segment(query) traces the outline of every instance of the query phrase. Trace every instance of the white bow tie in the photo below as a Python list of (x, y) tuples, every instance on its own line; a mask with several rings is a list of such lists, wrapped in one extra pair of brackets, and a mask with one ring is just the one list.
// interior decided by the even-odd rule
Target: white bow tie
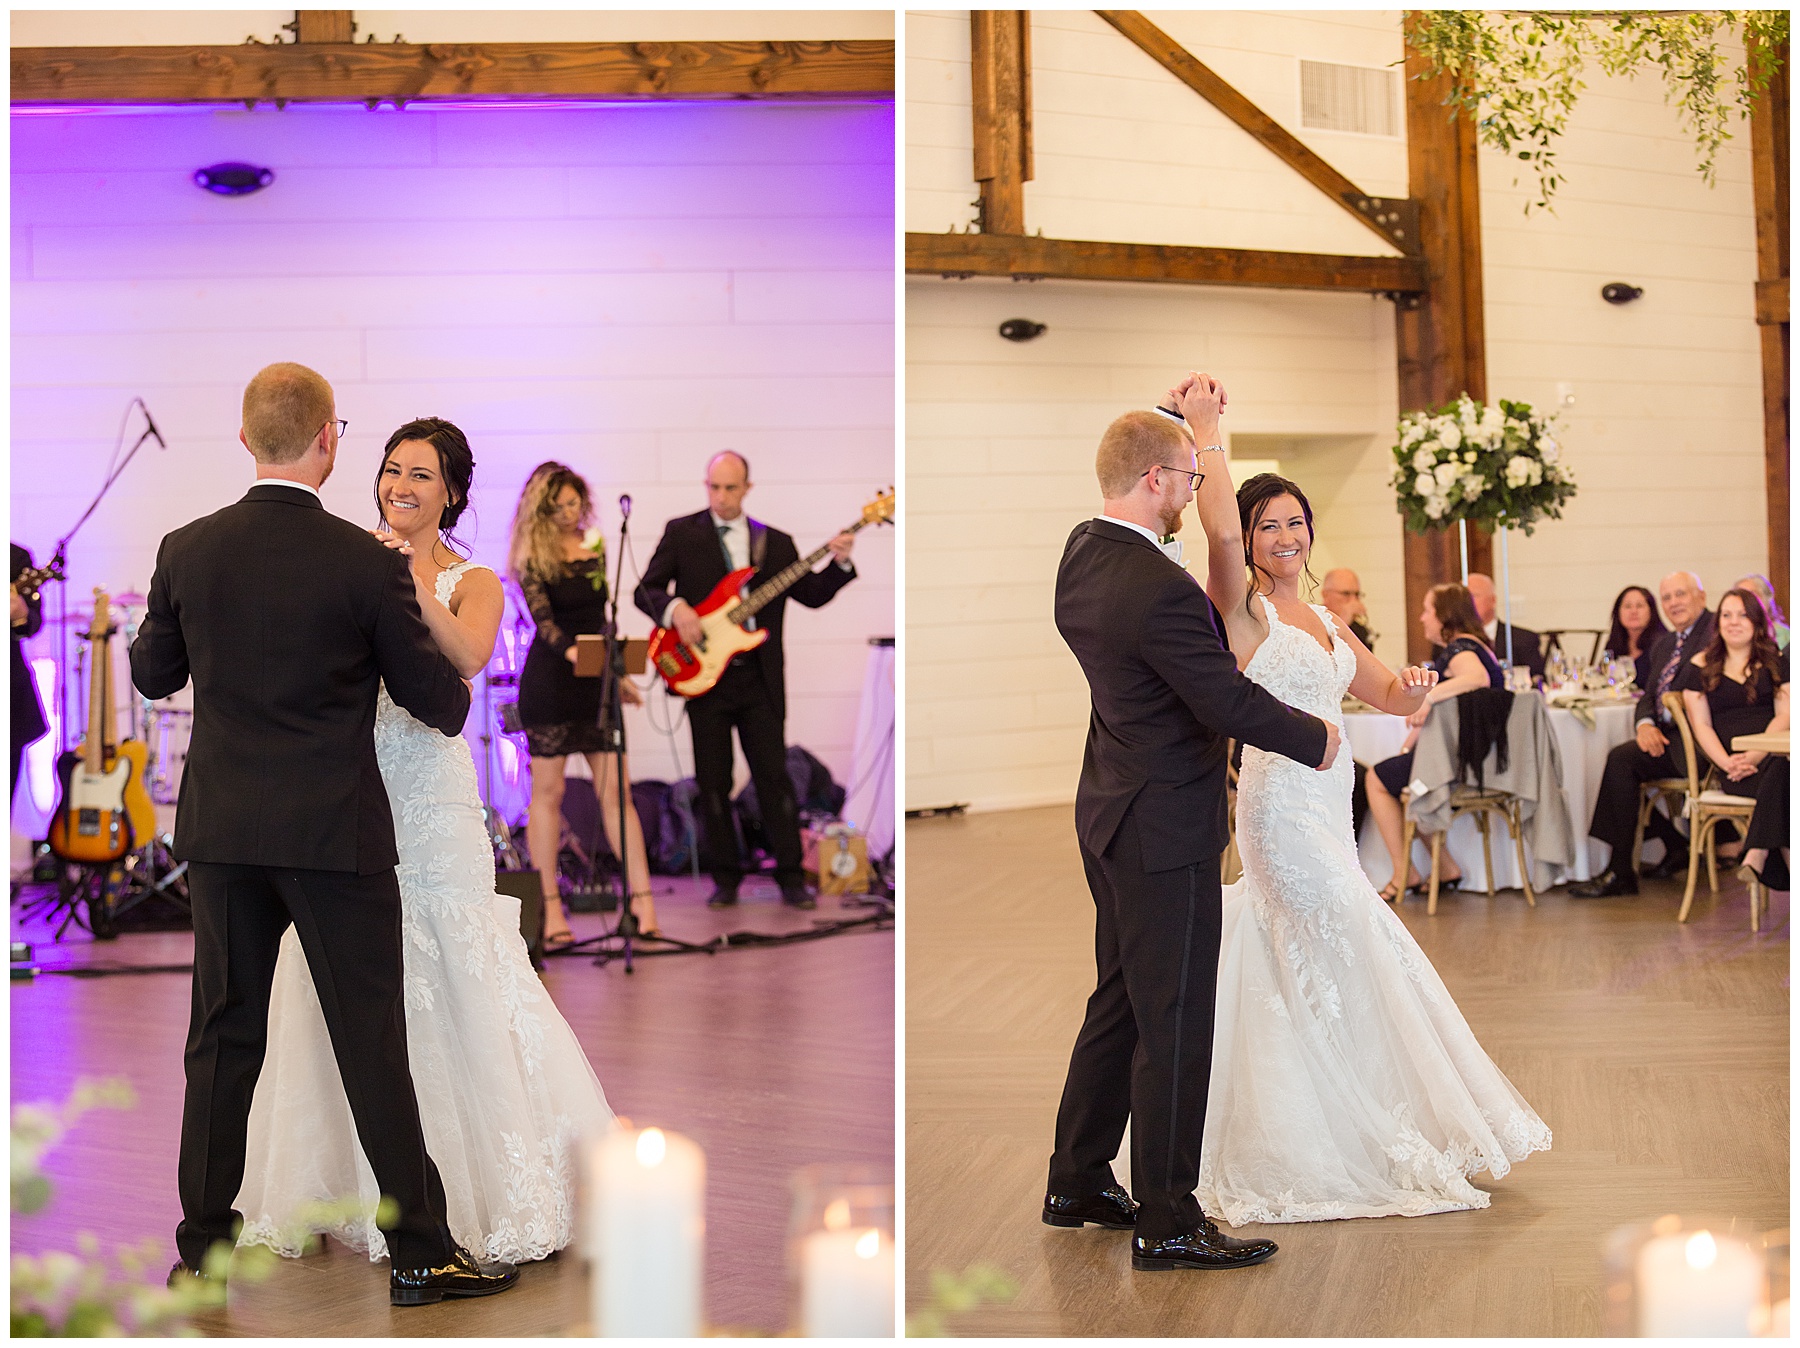
[(1167, 557), (1178, 565), (1183, 565), (1183, 544), (1181, 540), (1170, 540), (1159, 544), (1160, 549)]

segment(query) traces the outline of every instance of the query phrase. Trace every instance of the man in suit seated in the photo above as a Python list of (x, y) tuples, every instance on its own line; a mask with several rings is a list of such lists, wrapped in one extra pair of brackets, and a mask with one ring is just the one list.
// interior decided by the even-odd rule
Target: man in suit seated
[(1359, 578), (1350, 568), (1334, 568), (1326, 573), (1320, 584), (1320, 601), (1366, 646), (1372, 648), (1377, 637), (1367, 626), (1367, 613)]
[[(1497, 590), (1491, 577), (1481, 573), (1469, 573), (1467, 587), (1493, 652), (1503, 662), (1507, 657), (1508, 625), (1499, 619)], [(1543, 678), (1545, 671), (1545, 659), (1539, 634), (1514, 624), (1510, 629), (1511, 643), (1511, 658), (1514, 665), (1528, 668), (1534, 680)]]
[[(1570, 888), (1571, 897), (1585, 899), (1637, 894), (1638, 878), (1631, 858), (1641, 783), (1661, 778), (1685, 777), (1686, 769), (1683, 744), (1660, 698), (1670, 690), (1682, 665), (1704, 649), (1713, 636), (1716, 616), (1707, 609), (1704, 587), (1696, 574), (1681, 570), (1664, 577), (1658, 588), (1663, 614), (1670, 627), (1651, 647), (1646, 690), (1637, 704), (1636, 739), (1616, 746), (1608, 755), (1589, 833), (1612, 848), (1608, 869), (1591, 882)], [(1653, 809), (1646, 833), (1664, 841), (1665, 859), (1646, 874), (1661, 879), (1688, 868), (1688, 844), (1669, 818)]]

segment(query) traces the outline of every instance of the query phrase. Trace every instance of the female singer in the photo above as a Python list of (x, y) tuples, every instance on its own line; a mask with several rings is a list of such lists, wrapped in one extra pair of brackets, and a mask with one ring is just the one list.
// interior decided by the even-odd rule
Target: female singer
[[(529, 745), (532, 783), (527, 829), (529, 847), (540, 876), (544, 899), (544, 946), (548, 952), (568, 947), (574, 939), (561, 903), (557, 864), (561, 831), (566, 757), (583, 754), (591, 768), (603, 828), (616, 857), (621, 854), (618, 834), (621, 763), (611, 752), (614, 726), (602, 723), (602, 679), (575, 676), (576, 636), (604, 632), (607, 597), (603, 548), (584, 544), (583, 532), (593, 521), (592, 495), (583, 477), (565, 465), (550, 460), (534, 469), (520, 497), (512, 531), (510, 569), (538, 626), (520, 681), (519, 714)], [(642, 826), (626, 789), (626, 823), (630, 910), (644, 936), (658, 934)], [(641, 704), (642, 696), (628, 678), (621, 678), (619, 686), (623, 702)]]

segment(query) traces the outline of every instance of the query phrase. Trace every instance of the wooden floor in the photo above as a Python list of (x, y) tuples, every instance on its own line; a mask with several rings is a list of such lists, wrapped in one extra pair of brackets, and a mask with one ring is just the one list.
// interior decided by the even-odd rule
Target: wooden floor
[(1616, 1227), (1669, 1212), (1738, 1215), (1763, 1230), (1787, 1226), (1789, 1197), (1789, 916), (1787, 895), (1776, 895), (1762, 934), (1751, 936), (1744, 887), (1725, 881), (1717, 905), (1700, 893), (1689, 925), (1675, 923), (1680, 887), (1652, 881), (1639, 898), (1578, 902), (1556, 889), (1528, 911), (1520, 893), (1443, 897), (1434, 920), (1416, 900), (1402, 914), (1488, 1051), (1555, 1131), (1554, 1150), (1531, 1157), (1490, 1188), (1493, 1207), (1477, 1212), (1256, 1228), (1283, 1247), (1270, 1263), (1234, 1273), (1133, 1273), (1126, 1232), (1049, 1229), (1038, 1218), (1062, 1077), (1092, 981), (1092, 910), (1078, 862), (1069, 808), (915, 821), (907, 832), (907, 1306), (927, 1301), (931, 1274), (987, 1263), (1006, 1271), (1021, 1288), (1011, 1304), (954, 1317), (954, 1332), (965, 1335), (1446, 1336), (1575, 1336), (1601, 1333), (1603, 1240)]
[[(553, 958), (545, 982), (586, 1049), (616, 1112), (693, 1136), (708, 1155), (706, 1308), (713, 1324), (779, 1333), (789, 1319), (784, 1243), (792, 1173), (808, 1161), (892, 1165), (894, 1136), (893, 931), (864, 929), (794, 946), (641, 959), (634, 974), (571, 957)], [(47, 1160), (56, 1197), (47, 1212), (11, 1222), (15, 1251), (72, 1250), (77, 1231), (95, 1232), (104, 1250), (152, 1238), (164, 1269), (175, 1258), (176, 1166), (189, 986), (187, 974), (148, 973), (91, 979), (50, 975), (12, 985), (12, 1099), (61, 1101), (77, 1077), (128, 1076), (140, 1097), (135, 1111), (91, 1113)], [(586, 1274), (575, 1250), (523, 1269), (519, 1288), (499, 1297), (396, 1311), (386, 1304), (386, 1267), (333, 1244), (322, 1253), (282, 1264), (265, 1284), (233, 1286), (230, 1306), (199, 1323), (207, 1334), (238, 1336), (521, 1336), (564, 1333), (585, 1317)], [(658, 878), (659, 916), (668, 934), (701, 941), (719, 932), (803, 930), (815, 920), (861, 917), (869, 910), (824, 899), (815, 914), (784, 909), (771, 882), (748, 881), (740, 908), (717, 914), (703, 906), (708, 884)], [(15, 919), (14, 939), (38, 940), (39, 963), (150, 965), (191, 961), (191, 933), (127, 935), (115, 942), (49, 944), (41, 927), (22, 933)], [(598, 934), (602, 917), (575, 914), (577, 935)]]

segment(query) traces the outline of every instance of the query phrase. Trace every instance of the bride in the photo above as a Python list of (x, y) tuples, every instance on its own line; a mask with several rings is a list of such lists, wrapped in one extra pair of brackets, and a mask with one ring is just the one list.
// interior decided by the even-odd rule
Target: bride
[[(399, 857), (407, 1044), (427, 1149), (443, 1180), (450, 1228), (458, 1242), (488, 1259), (519, 1263), (543, 1258), (573, 1239), (577, 1139), (609, 1125), (612, 1115), (592, 1066), (530, 967), (516, 899), (497, 894), (473, 761), (466, 739), (445, 737), (397, 707), (382, 690), (374, 733), (380, 772), (392, 806)], [(298, 1256), (303, 1232), (292, 1229), (297, 1215), (311, 1203), (360, 1198), (365, 1216), (332, 1218), (326, 1230), (376, 1260), (387, 1255), (385, 1240), (371, 1218), (380, 1195), (356, 1134), (306, 960), (291, 927), (282, 942), (271, 998), (267, 1057), (250, 1107), (245, 1178), (234, 1207), (245, 1217), (240, 1240)], [(429, 417), (403, 425), (388, 440), (374, 488), (388, 533), (377, 535), (410, 556), (421, 611), (436, 642), (466, 678), (480, 671), (490, 659), (503, 609), (503, 588), (492, 570), (459, 557), (444, 539), (467, 505), (474, 464), (465, 436), (450, 422)]]
[[(1490, 1197), (1468, 1181), (1483, 1170), (1497, 1179), (1532, 1151), (1549, 1149), (1552, 1133), (1482, 1049), (1422, 950), (1362, 874), (1351, 828), (1352, 755), (1323, 774), (1247, 746), (1240, 775), (1236, 823), (1244, 877), (1225, 889), (1214, 1052), (1197, 1195), (1203, 1208), (1237, 1225), (1429, 1213), (1486, 1207)], [(1269, 473), (1248, 480), (1233, 498), (1218, 429), (1225, 389), (1206, 375), (1192, 375), (1171, 393), (1202, 451), (1197, 508), (1209, 547), (1207, 592), (1225, 618), (1229, 645), (1245, 675), (1288, 704), (1342, 727), (1341, 701), (1347, 690), (1370, 705), (1402, 716), (1441, 699), (1434, 670), (1412, 666), (1395, 676), (1323, 608), (1299, 599), (1313, 541), (1311, 508), (1298, 485)]]

